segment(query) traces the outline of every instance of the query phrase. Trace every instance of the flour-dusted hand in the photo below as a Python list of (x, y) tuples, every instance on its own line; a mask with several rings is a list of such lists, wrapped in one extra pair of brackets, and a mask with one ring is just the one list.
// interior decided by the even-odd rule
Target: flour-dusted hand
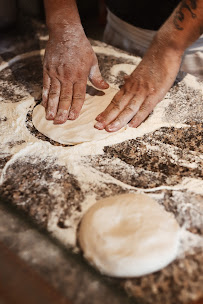
[(118, 130), (127, 124), (131, 127), (137, 127), (143, 122), (153, 109), (157, 103), (161, 101), (174, 82), (180, 66), (181, 60), (181, 55), (178, 56), (173, 50), (166, 50), (164, 51), (155, 45), (150, 49), (141, 62), (131, 75), (125, 77), (125, 83), (120, 90), (115, 96), (108, 107), (96, 118), (97, 122), (95, 127), (99, 129), (105, 129), (110, 132), (113, 132)]
[(125, 83), (119, 92), (115, 96), (110, 104), (103, 113), (97, 116), (96, 121), (95, 128), (100, 129), (105, 129), (110, 132), (117, 131), (128, 123), (132, 127), (137, 127), (143, 122), (153, 109), (157, 103), (161, 101), (174, 82), (180, 67), (182, 57), (186, 48), (199, 38), (203, 31), (203, 0), (182, 0), (170, 16), (158, 31), (151, 44), (142, 61), (132, 74), (126, 79)]
[(68, 119), (73, 120), (77, 118), (84, 102), (85, 98), (87, 79), (89, 78), (93, 85), (99, 89), (104, 89), (108, 88), (108, 84), (103, 79), (99, 70), (97, 58), (90, 43), (87, 38), (80, 22), (75, 1), (71, 0), (67, 1), (59, 0), (60, 1), (48, 0), (45, 3), (48, 22), (47, 22), (49, 29), (49, 40), (46, 47), (43, 68), (43, 86), (42, 103), (46, 109), (46, 118), (49, 120), (54, 120), (54, 123), (59, 124), (63, 123)]

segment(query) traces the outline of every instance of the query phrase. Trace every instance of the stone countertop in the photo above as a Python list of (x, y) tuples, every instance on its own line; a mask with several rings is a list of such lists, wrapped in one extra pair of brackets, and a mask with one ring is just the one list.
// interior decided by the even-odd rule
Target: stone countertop
[[(142, 192), (154, 198), (175, 216), (182, 229), (182, 239), (177, 259), (163, 270), (139, 278), (129, 279), (116, 279), (108, 278), (97, 273), (97, 277), (125, 291), (134, 302), (145, 303), (185, 304), (203, 297), (203, 184), (202, 180), (203, 146), (202, 138), (203, 98), (203, 83), (190, 75), (178, 79), (164, 99), (141, 128), (135, 132), (135, 136), (118, 143), (114, 140), (101, 143), (94, 143), (92, 150), (88, 150), (88, 143), (72, 147), (58, 144), (46, 138), (33, 127), (31, 118), (33, 108), (41, 99), (43, 50), (48, 39), (45, 27), (35, 24), (32, 35), (6, 37), (1, 41), (0, 52), (0, 158), (0, 196), (9, 203), (22, 211), (39, 227), (43, 229), (65, 247), (67, 252), (74, 251), (73, 256), (81, 257), (76, 240), (77, 227), (85, 211), (97, 200), (103, 197), (129, 192)], [(121, 84), (123, 75), (133, 69), (141, 59), (96, 41), (91, 42), (97, 54), (102, 74), (112, 86), (117, 87)], [(74, 274), (70, 279), (76, 283), (74, 290), (85, 290), (85, 270), (76, 263), (69, 264)], [(40, 261), (37, 269), (65, 293), (65, 287), (56, 283), (53, 270), (49, 267), (49, 259), (47, 259), (48, 272), (43, 271), (45, 263), (40, 267)], [(97, 287), (97, 299), (105, 299)], [(41, 254), (46, 254), (46, 246), (41, 246)], [(77, 299), (77, 303), (84, 303), (84, 299)], [(86, 295), (91, 299), (91, 289)], [(60, 278), (66, 275), (61, 270)], [(64, 260), (59, 265), (63, 267)], [(87, 265), (91, 272), (91, 267)]]

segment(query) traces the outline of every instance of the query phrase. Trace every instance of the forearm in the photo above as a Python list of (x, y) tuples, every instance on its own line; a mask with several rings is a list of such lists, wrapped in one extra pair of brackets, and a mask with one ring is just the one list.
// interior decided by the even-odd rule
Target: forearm
[(152, 45), (158, 43), (161, 49), (170, 49), (178, 53), (183, 54), (186, 48), (190, 46), (194, 41), (196, 41), (203, 32), (203, 0), (182, 0), (177, 7), (159, 30), (153, 41)]
[(102, 130), (104, 129), (109, 132), (116, 132), (128, 123), (130, 127), (137, 127), (146, 119), (157, 103), (161, 101), (173, 84), (179, 70), (181, 63), (182, 56), (186, 48), (196, 40), (201, 34), (203, 30), (203, 0), (182, 0), (179, 5), (158, 31), (143, 58), (143, 59), (130, 76), (125, 79), (125, 83), (114, 97), (110, 104), (101, 114), (96, 117), (97, 122), (95, 128)]
[(44, 0), (45, 9), (46, 15), (46, 22), (49, 29), (51, 29), (55, 27), (65, 27), (71, 25), (77, 25), (81, 26), (80, 18), (75, 0)]
[(100, 73), (97, 58), (88, 39), (85, 34), (82, 26), (76, 4), (76, 0), (44, 0), (47, 24), (49, 31), (49, 39), (47, 43), (43, 65), (43, 99), (42, 104), (46, 110), (46, 119), (53, 120), (55, 124), (65, 123), (68, 119), (73, 120), (77, 118), (79, 114), (85, 99), (87, 79), (89, 78), (93, 85), (99, 89), (104, 89), (108, 88), (108, 84), (103, 79)]

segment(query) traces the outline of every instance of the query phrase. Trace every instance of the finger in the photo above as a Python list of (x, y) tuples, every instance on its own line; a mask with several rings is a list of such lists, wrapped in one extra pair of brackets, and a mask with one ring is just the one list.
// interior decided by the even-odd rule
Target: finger
[(125, 82), (126, 81), (130, 78), (131, 75), (127, 75), (127, 74), (123, 76)]
[(73, 85), (70, 81), (66, 81), (68, 82), (61, 83), (61, 89), (60, 93), (59, 102), (58, 108), (56, 116), (54, 120), (54, 124), (61, 124), (67, 121), (69, 113), (69, 111), (72, 101), (73, 89)]
[(89, 74), (89, 79), (96, 88), (101, 89), (107, 89), (109, 86), (107, 82), (105, 82), (102, 76), (99, 68), (98, 63), (96, 63), (96, 64), (92, 66)]
[(123, 127), (128, 124), (129, 121), (135, 116), (139, 109), (143, 101), (143, 99), (141, 96), (140, 99), (134, 97), (131, 100), (121, 113), (118, 116), (115, 120), (108, 125), (107, 125), (105, 129), (109, 132), (113, 132), (117, 131)]
[(148, 116), (152, 111), (155, 106), (158, 102), (157, 99), (152, 98), (148, 97), (150, 98), (146, 98), (146, 100), (144, 101), (136, 115), (134, 117), (129, 124), (130, 127), (134, 127), (135, 128), (139, 126)]
[(50, 82), (51, 84), (50, 78), (46, 71), (44, 69), (43, 71), (43, 87), (42, 96), (42, 100), (41, 104), (46, 108), (47, 104), (49, 91), (50, 87)]
[(60, 93), (60, 83), (58, 79), (56, 78), (51, 78), (51, 85), (49, 90), (48, 101), (46, 112), (46, 119), (48, 120), (52, 120), (55, 118), (57, 111), (59, 99)]
[(123, 91), (124, 90), (120, 90), (114, 97), (108, 107), (100, 114), (96, 117), (97, 122), (98, 121), (95, 125), (95, 128), (100, 129), (100, 130), (103, 129), (114, 120), (122, 112), (125, 107), (129, 102), (133, 96), (133, 94), (129, 93), (124, 94)]
[(73, 89), (73, 98), (71, 106), (69, 115), (69, 119), (73, 120), (77, 118), (78, 117), (84, 102), (85, 98), (86, 91), (86, 87), (87, 79), (86, 80), (79, 82), (75, 83)]

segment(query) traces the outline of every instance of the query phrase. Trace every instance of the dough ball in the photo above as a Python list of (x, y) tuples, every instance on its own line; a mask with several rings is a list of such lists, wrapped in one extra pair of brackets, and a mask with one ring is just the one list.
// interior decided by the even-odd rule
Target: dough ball
[[(98, 130), (94, 128), (95, 120), (96, 116), (102, 112), (109, 104), (114, 96), (118, 91), (110, 87), (109, 89), (104, 91), (103, 95), (92, 95), (86, 94), (86, 99), (82, 108), (81, 112), (79, 116), (76, 120), (68, 120), (63, 124), (55, 125), (51, 120), (46, 120), (45, 115), (45, 109), (42, 105), (38, 105), (34, 108), (33, 113), (32, 120), (34, 125), (37, 130), (51, 139), (62, 144), (66, 144), (73, 145), (81, 143), (86, 142), (94, 141), (104, 139), (115, 134), (116, 132), (110, 133), (104, 130)], [(124, 131), (124, 127), (123, 129), (118, 132)]]
[(162, 206), (148, 196), (140, 194), (124, 194), (103, 199), (94, 204), (86, 213), (81, 222), (79, 229), (79, 243), (84, 253), (85, 258), (102, 273), (110, 276), (119, 277), (135, 277), (145, 275), (160, 270), (175, 259), (179, 242), (179, 234), (180, 228), (172, 213), (166, 212)]

